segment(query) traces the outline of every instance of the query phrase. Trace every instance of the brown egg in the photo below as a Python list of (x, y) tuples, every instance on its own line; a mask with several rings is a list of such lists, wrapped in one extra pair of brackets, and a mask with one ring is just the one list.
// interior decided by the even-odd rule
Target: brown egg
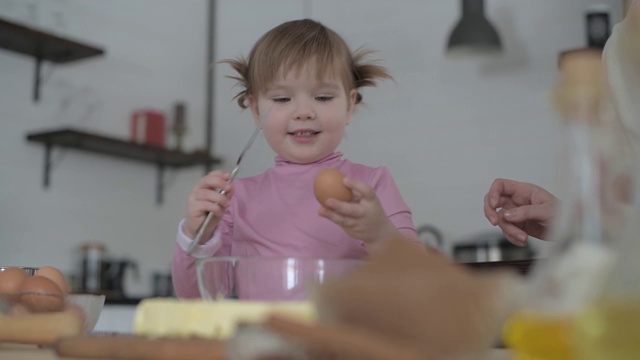
[(35, 276), (29, 277), (24, 281), (20, 289), (20, 303), (33, 312), (59, 311), (64, 308), (65, 298), (63, 295), (62, 291), (57, 284), (48, 278), (36, 275)]
[(47, 266), (37, 269), (36, 275), (40, 276), (45, 277), (51, 280), (59, 286), (63, 293), (65, 295), (69, 293), (69, 287), (67, 282), (62, 272), (56, 268), (51, 266)]
[(3, 301), (7, 301), (11, 303), (18, 300), (14, 294), (17, 294), (22, 284), (27, 277), (27, 273), (23, 270), (17, 267), (11, 267), (1, 272), (0, 273), (0, 293)]
[(336, 169), (330, 168), (321, 171), (316, 176), (314, 182), (314, 193), (318, 201), (324, 206), (328, 198), (332, 198), (347, 202), (352, 200), (352, 192), (342, 183), (345, 175)]

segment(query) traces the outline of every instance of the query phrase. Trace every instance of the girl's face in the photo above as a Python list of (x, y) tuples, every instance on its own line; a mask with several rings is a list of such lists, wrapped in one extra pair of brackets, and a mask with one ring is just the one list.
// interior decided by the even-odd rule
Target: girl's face
[(305, 66), (296, 75), (296, 71), (283, 72), (283, 76), (276, 77), (268, 87), (255, 98), (249, 98), (250, 106), (255, 120), (258, 124), (262, 115), (272, 107), (272, 111), (263, 126), (263, 135), (273, 150), (287, 161), (302, 164), (315, 162), (333, 153), (343, 139), (346, 127), (351, 121), (357, 93), (355, 88), (347, 94), (340, 77), (329, 75), (319, 80), (313, 67)]

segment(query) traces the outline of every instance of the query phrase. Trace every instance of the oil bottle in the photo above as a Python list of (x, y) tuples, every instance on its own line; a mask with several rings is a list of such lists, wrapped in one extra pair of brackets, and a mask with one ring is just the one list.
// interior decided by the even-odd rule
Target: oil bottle
[[(638, 258), (640, 252), (640, 159), (637, 129), (640, 123), (640, 82), (638, 78), (640, 71), (636, 64), (640, 56), (640, 7), (634, 6), (620, 26), (620, 40), (611, 46), (609, 54), (609, 66), (622, 65), (612, 69), (614, 76), (611, 83), (620, 113), (626, 116), (625, 128), (631, 135), (631, 144), (633, 163), (626, 167), (628, 171), (619, 173), (620, 195), (630, 203), (630, 214), (620, 238), (615, 243), (617, 257), (613, 268), (600, 292), (593, 303), (585, 308), (576, 319), (576, 331), (580, 358), (587, 360), (623, 360), (640, 359), (640, 262)], [(626, 184), (631, 184), (628, 190)]]

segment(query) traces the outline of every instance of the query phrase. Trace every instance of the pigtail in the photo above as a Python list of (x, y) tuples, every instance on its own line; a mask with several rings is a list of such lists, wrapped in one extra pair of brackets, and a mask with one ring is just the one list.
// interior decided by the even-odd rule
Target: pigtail
[[(372, 87), (376, 86), (376, 79), (386, 79), (393, 80), (393, 78), (385, 67), (375, 64), (375, 61), (366, 62), (365, 59), (375, 52), (373, 51), (360, 48), (353, 53), (352, 60), (353, 64), (352, 67), (352, 71), (354, 82), (354, 86), (357, 90), (361, 87)], [(360, 103), (362, 100), (362, 95), (358, 90), (356, 101), (356, 103)]]
[(237, 101), (238, 105), (243, 109), (246, 109), (248, 107), (246, 101), (250, 93), (248, 75), (248, 63), (244, 57), (241, 57), (237, 59), (228, 59), (220, 61), (219, 63), (224, 63), (230, 65), (234, 71), (238, 73), (238, 76), (228, 76), (226, 77), (236, 81), (239, 86), (244, 89), (241, 91), (232, 98)]

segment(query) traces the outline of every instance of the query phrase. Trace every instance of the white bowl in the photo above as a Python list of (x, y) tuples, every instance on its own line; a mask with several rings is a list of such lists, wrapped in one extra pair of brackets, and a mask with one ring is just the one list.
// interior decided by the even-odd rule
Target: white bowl
[[(39, 268), (37, 267), (28, 267), (18, 266), (16, 267), (20, 268), (27, 273), (28, 276), (32, 276), (35, 275), (35, 274)], [(0, 266), (0, 272), (2, 272), (12, 267), (8, 267)]]
[(34, 296), (42, 299), (57, 298), (61, 299), (61, 303), (64, 307), (62, 310), (73, 304), (79, 307), (83, 311), (85, 319), (84, 328), (85, 333), (93, 330), (99, 318), (105, 302), (105, 295), (81, 294), (69, 294), (65, 296), (63, 301), (61, 295), (57, 294), (37, 293), (18, 293), (14, 294), (0, 294), (0, 315), (13, 315), (29, 313), (45, 312), (50, 310), (30, 311), (20, 303), (20, 298), (29, 295), (32, 300)]
[(74, 304), (80, 307), (85, 312), (85, 321), (84, 328), (85, 332), (89, 332), (93, 330), (99, 318), (105, 302), (105, 295), (83, 294), (69, 294), (66, 298), (68, 304)]

